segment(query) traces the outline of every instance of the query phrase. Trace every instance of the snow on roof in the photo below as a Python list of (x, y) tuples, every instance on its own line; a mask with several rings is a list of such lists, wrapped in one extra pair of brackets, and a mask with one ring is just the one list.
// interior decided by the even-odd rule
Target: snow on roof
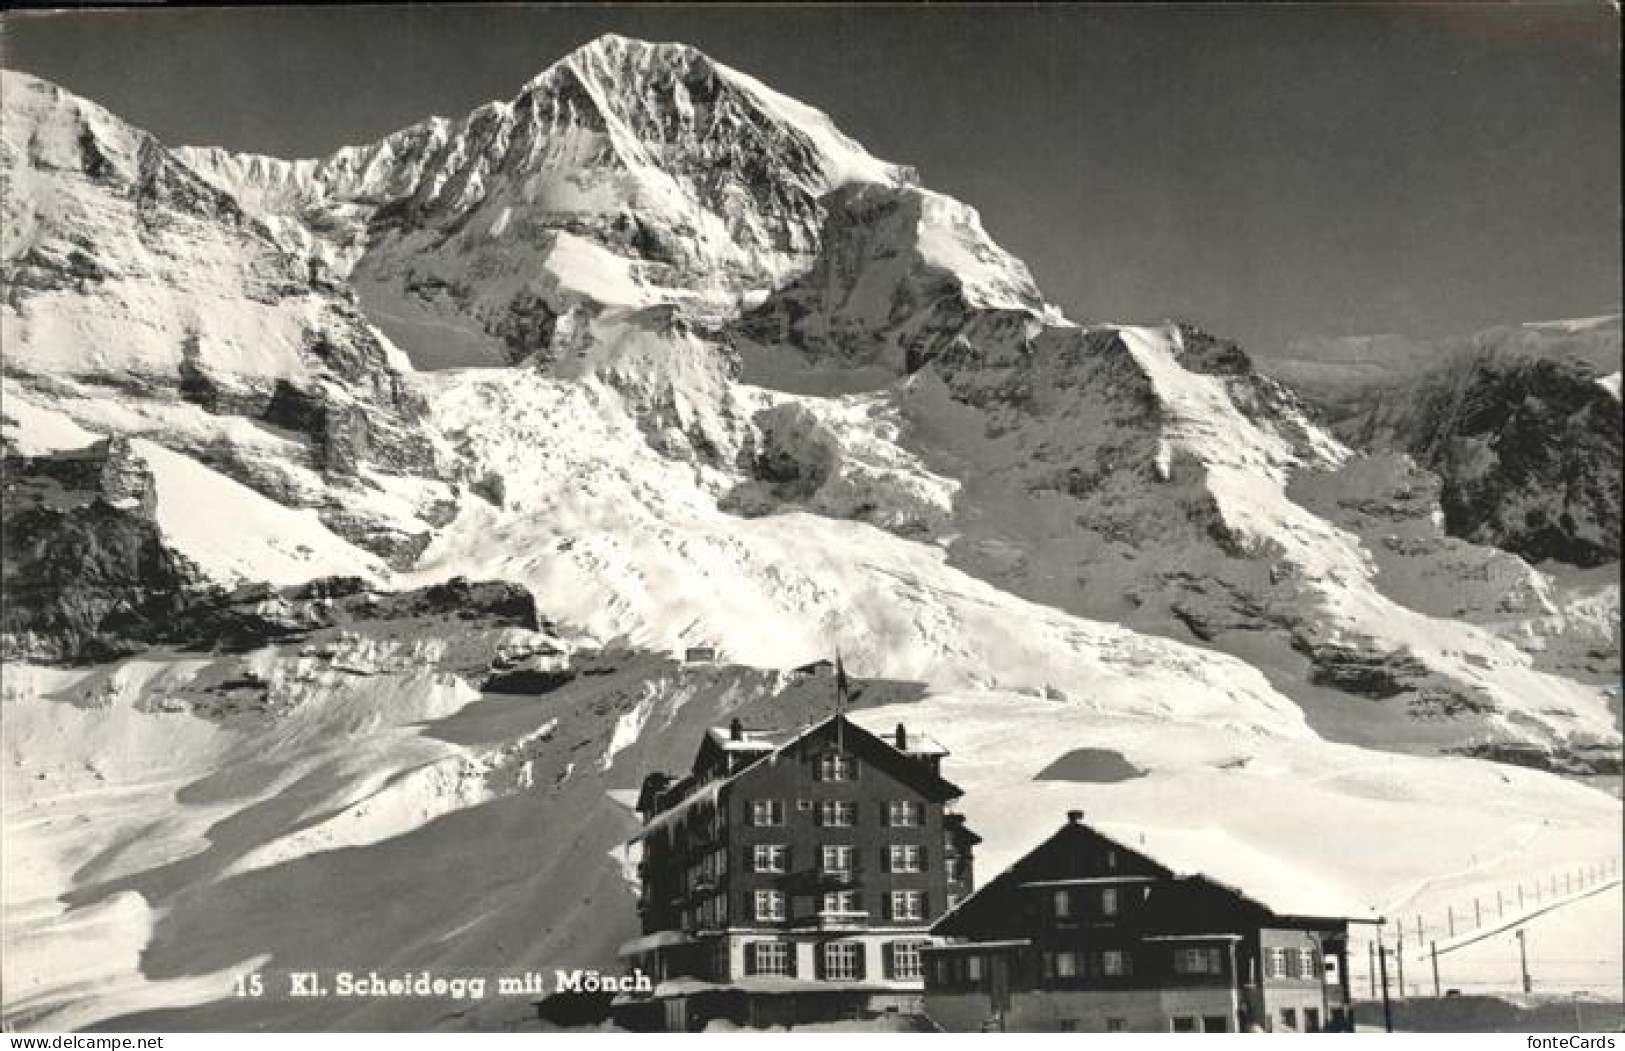
[(780, 976), (743, 976), (727, 983), (716, 983), (688, 977), (673, 978), (658, 982), (649, 998), (657, 999), (717, 990), (736, 990), (768, 994), (779, 993), (785, 994), (804, 993), (811, 991), (824, 992), (835, 990), (880, 992), (889, 991), (903, 991), (918, 992), (921, 987), (919, 980), (856, 979), (848, 981)]
[(1227, 888), (1261, 905), (1278, 916), (1337, 918), (1376, 921), (1379, 915), (1346, 888), (1287, 863), (1217, 829), (1172, 829), (1108, 822), (1089, 822), (1089, 827), (1129, 849), (1148, 856), (1183, 878), (1201, 877)]
[(710, 727), (707, 732), (709, 738), (724, 751), (770, 751), (786, 743), (786, 734), (781, 731), (755, 730), (743, 730), (741, 738), (737, 740), (733, 739), (730, 727)]
[(622, 944), (617, 951), (617, 956), (623, 957), (671, 946), (691, 943), (697, 940), (693, 935), (678, 930), (665, 930), (632, 939)]
[(731, 779), (721, 779), (704, 785), (668, 809), (653, 816), (632, 838), (634, 842), (648, 837), (651, 833), (664, 829), (699, 803), (706, 801), (715, 802), (721, 790)]
[[(947, 748), (934, 738), (928, 735), (910, 730), (907, 735), (907, 744), (905, 748), (901, 749), (904, 753), (913, 756), (945, 756), (950, 754)], [(888, 739), (883, 734), (881, 740)], [(887, 742), (895, 745), (895, 740)]]

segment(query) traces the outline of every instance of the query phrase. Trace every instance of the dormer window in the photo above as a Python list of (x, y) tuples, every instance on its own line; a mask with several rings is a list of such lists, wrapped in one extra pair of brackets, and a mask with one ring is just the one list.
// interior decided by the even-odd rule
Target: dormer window
[(857, 773), (856, 761), (847, 754), (836, 751), (827, 751), (819, 757), (817, 767), (817, 779), (821, 781), (835, 782), (855, 780)]

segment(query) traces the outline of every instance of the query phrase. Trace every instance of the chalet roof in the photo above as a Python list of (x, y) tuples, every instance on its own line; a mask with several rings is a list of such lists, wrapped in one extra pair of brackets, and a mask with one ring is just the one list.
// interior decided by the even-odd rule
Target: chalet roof
[(1278, 917), (1337, 918), (1359, 921), (1378, 921), (1378, 913), (1346, 888), (1281, 860), (1219, 829), (1173, 829), (1108, 822), (1091, 822), (1089, 827), (1126, 848), (1158, 862), (1179, 877), (1203, 879), (1253, 901)]
[(710, 727), (707, 732), (707, 736), (713, 743), (726, 752), (768, 752), (784, 744), (792, 735), (783, 731), (744, 729), (740, 739), (733, 739), (730, 727)]
[[(1339, 919), (1357, 922), (1380, 922), (1380, 915), (1347, 889), (1263, 852), (1221, 830), (1209, 828), (1194, 830), (1160, 828), (1123, 823), (1071, 821), (1000, 874), (983, 884), (937, 920), (934, 931), (997, 886), (1008, 885), (1024, 862), (1069, 836), (1085, 833), (1097, 834), (1125, 852), (1140, 856), (1176, 879), (1202, 881), (1257, 905), (1277, 918)], [(1092, 882), (1084, 878), (1022, 881), (1021, 886), (1062, 886)]]
[[(761, 762), (771, 762), (793, 745), (839, 721), (840, 729), (849, 747), (858, 752), (914, 756), (913, 749), (901, 754), (887, 738), (876, 735), (851, 722), (844, 713), (838, 712), (799, 731), (774, 734), (781, 741), (767, 748), (736, 749), (758, 755)], [(653, 831), (665, 827), (701, 800), (716, 800), (724, 789), (756, 768), (757, 763), (751, 763), (732, 774), (706, 783), (669, 809), (653, 816), (631, 840), (641, 840)], [(947, 801), (963, 795), (961, 789), (923, 763), (901, 763), (894, 772), (903, 780), (911, 780), (923, 791)], [(768, 739), (766, 731), (744, 731), (745, 741), (731, 741), (729, 729), (721, 728), (722, 740), (717, 740), (718, 728), (710, 728), (708, 738), (720, 746), (745, 744), (753, 733), (763, 735), (759, 740)]]

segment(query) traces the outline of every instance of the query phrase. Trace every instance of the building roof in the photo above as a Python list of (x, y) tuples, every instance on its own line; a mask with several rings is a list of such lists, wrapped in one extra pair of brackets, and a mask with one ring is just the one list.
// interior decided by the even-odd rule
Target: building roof
[(1109, 822), (1090, 822), (1090, 826), (1101, 835), (1166, 867), (1178, 877), (1202, 879), (1245, 897), (1279, 917), (1332, 918), (1376, 922), (1379, 914), (1350, 890), (1313, 873), (1306, 872), (1219, 829), (1174, 829)]
[[(1279, 919), (1337, 919), (1355, 922), (1382, 922), (1379, 913), (1346, 888), (1290, 865), (1218, 829), (1171, 829), (1111, 822), (1068, 821), (1062, 828), (943, 914), (932, 928), (936, 931), (995, 887), (1008, 884), (1026, 860), (1052, 847), (1065, 836), (1088, 833), (1100, 836), (1122, 850), (1140, 856), (1175, 879), (1204, 882), (1254, 904)], [(1083, 879), (1022, 881), (1021, 886), (1061, 886), (1094, 881)]]
[[(732, 750), (758, 756), (758, 762), (772, 762), (788, 749), (802, 740), (835, 724), (852, 750), (872, 757), (883, 748), (885, 754), (914, 758), (921, 754), (911, 747), (901, 753), (887, 737), (876, 735), (851, 722), (844, 713), (838, 712), (823, 720), (795, 732), (743, 731), (742, 740), (734, 741), (728, 728), (710, 728), (706, 738), (720, 747), (735, 746)], [(716, 800), (723, 790), (756, 768), (757, 762), (752, 762), (731, 774), (708, 782), (670, 808), (652, 816), (631, 841), (641, 840), (652, 832), (665, 827), (702, 799)], [(912, 781), (923, 792), (948, 801), (964, 794), (959, 787), (948, 781), (928, 765), (917, 763), (901, 763), (895, 771), (901, 780)]]
[(729, 726), (712, 727), (707, 730), (707, 737), (717, 746), (727, 752), (769, 752), (783, 744), (794, 735), (782, 731), (749, 729), (743, 729), (741, 739), (733, 739)]

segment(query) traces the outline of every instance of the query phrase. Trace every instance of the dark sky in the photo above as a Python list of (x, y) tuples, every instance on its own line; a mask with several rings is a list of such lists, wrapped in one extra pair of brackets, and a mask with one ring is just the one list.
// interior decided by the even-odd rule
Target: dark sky
[(517, 87), (572, 48), (605, 31), (687, 42), (823, 110), (879, 157), (918, 166), (927, 185), (978, 206), (993, 237), (1029, 263), (1046, 293), (1079, 319), (1189, 318), (1268, 353), (1296, 334), (1463, 332), (1491, 324), (1615, 312), (1620, 304), (1620, 105), (1616, 16), (1602, 3), (1305, 7), (1249, 5), (954, 8), (399, 7), (136, 11), (6, 16), (3, 64), (40, 74), (101, 103), (172, 144), (205, 143), (301, 157), (372, 138), (431, 114), (458, 116)]

